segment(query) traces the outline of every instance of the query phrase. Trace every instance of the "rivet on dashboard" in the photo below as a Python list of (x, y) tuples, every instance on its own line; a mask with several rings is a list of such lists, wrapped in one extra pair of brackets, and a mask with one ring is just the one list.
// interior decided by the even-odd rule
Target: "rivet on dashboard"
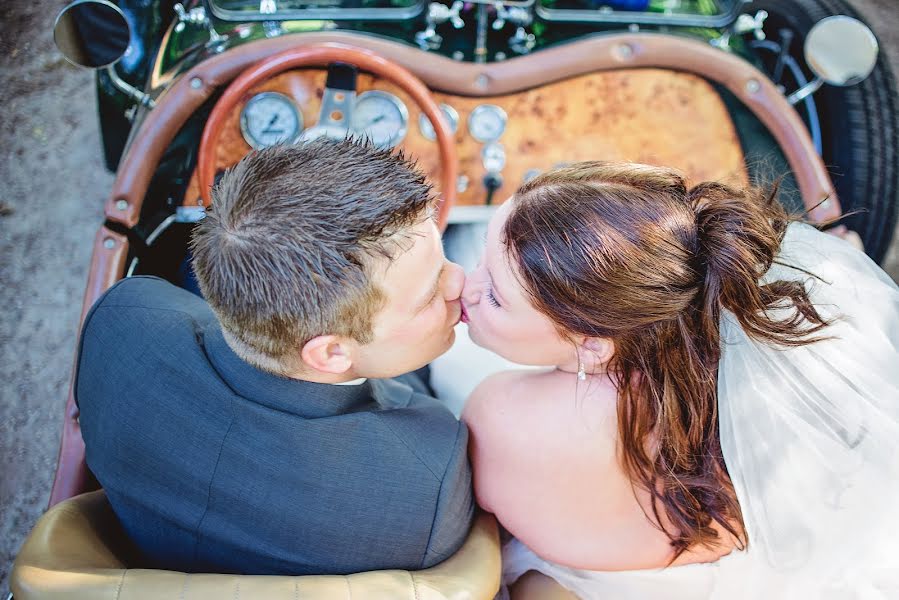
[(116, 209), (120, 211), (124, 211), (128, 209), (129, 208), (129, 204), (127, 200), (123, 199), (120, 199), (116, 201), (115, 205)]
[(615, 47), (615, 52), (619, 58), (624, 59), (630, 59), (634, 55), (634, 51), (633, 47), (629, 44), (621, 44)]
[(760, 82), (756, 79), (749, 79), (746, 83), (745, 87), (747, 92), (751, 94), (757, 93), (760, 89)]
[(115, 247), (116, 243), (112, 238), (105, 238), (103, 241), (103, 247), (106, 249), (112, 249)]
[(196, 89), (200, 89), (202, 86), (202, 81), (199, 77), (195, 77), (190, 80), (190, 84), (191, 88)]

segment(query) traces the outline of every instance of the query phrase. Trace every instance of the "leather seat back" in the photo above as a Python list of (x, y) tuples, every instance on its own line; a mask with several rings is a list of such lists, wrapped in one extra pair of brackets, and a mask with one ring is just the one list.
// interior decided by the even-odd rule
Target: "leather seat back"
[(465, 543), (455, 555), (435, 567), (419, 571), (390, 570), (361, 573), (345, 576), (259, 576), (208, 574), (191, 574), (169, 571), (129, 568), (128, 543), (102, 490), (74, 497), (51, 508), (38, 522), (16, 558), (10, 580), (15, 600), (93, 600), (100, 598), (123, 600), (156, 600), (168, 598), (183, 600), (262, 598), (273, 600), (305, 598), (395, 600), (492, 599), (499, 588), (501, 568), (497, 524), (491, 515), (479, 514)]

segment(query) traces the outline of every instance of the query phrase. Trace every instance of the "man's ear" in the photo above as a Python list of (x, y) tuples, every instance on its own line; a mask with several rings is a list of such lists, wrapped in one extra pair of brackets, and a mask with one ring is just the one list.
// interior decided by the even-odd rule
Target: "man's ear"
[(350, 349), (346, 339), (338, 336), (330, 335), (322, 335), (311, 339), (303, 347), (301, 351), (301, 357), (306, 367), (325, 373), (340, 375), (345, 374), (353, 365)]

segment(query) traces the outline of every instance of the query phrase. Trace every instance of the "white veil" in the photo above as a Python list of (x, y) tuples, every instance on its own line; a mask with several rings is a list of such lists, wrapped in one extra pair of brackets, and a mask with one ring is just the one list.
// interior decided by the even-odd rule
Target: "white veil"
[(899, 598), (899, 288), (871, 260), (845, 242), (802, 224), (791, 224), (782, 246), (779, 261), (815, 273), (817, 280), (796, 269), (775, 265), (762, 281), (803, 280), (817, 309), (827, 318), (838, 319), (823, 332), (829, 339), (798, 348), (780, 349), (749, 339), (730, 312), (722, 316), (722, 357), (719, 368), (718, 398), (721, 446), (737, 495), (750, 542), (743, 560), (723, 561), (720, 567), (738, 572), (720, 574), (714, 598)]

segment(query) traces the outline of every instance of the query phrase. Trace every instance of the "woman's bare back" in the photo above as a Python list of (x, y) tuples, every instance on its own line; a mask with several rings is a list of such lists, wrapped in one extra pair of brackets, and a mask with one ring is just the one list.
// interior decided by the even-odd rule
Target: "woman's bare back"
[[(469, 400), (463, 415), (471, 433), (471, 454), (476, 495), (481, 506), (495, 514), (504, 527), (544, 559), (573, 568), (609, 571), (655, 568), (669, 566), (673, 553), (668, 538), (646, 515), (652, 515), (648, 493), (635, 490), (616, 458), (617, 431), (617, 392), (611, 380), (603, 376), (592, 376), (580, 382), (574, 374), (554, 370), (537, 372), (509, 372), (497, 374), (482, 383)], [(731, 551), (735, 544), (718, 528), (723, 543), (713, 549), (697, 548), (682, 554), (673, 565), (713, 561)]]

